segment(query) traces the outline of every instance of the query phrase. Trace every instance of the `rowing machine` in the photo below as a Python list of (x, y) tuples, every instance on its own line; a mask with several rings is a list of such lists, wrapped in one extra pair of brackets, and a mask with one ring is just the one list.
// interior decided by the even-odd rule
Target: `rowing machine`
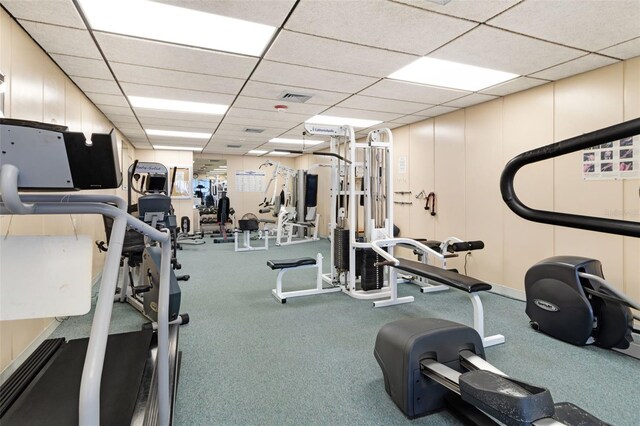
[(486, 361), (482, 340), (474, 329), (451, 321), (428, 318), (415, 318), (395, 321), (382, 327), (376, 338), (374, 355), (383, 372), (386, 391), (404, 414), (411, 419), (427, 415), (446, 407), (468, 423), (474, 424), (541, 425), (578, 424), (601, 425), (607, 424), (571, 403), (554, 403), (549, 390), (509, 378), (502, 372)]

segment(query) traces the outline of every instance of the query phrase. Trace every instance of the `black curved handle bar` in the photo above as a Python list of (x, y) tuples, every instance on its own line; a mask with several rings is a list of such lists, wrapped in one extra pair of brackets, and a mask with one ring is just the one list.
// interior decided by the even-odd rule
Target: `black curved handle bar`
[(640, 134), (640, 118), (638, 118), (605, 128), (525, 152), (515, 157), (507, 163), (501, 175), (500, 186), (503, 200), (512, 211), (522, 218), (535, 222), (633, 237), (640, 237), (640, 222), (611, 219), (532, 209), (521, 202), (516, 195), (514, 188), (514, 178), (519, 169), (526, 165), (556, 157), (612, 141), (629, 137)]

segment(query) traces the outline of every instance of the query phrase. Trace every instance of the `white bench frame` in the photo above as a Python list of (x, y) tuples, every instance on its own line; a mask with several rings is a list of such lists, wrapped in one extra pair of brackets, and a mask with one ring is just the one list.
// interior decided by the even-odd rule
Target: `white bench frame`
[[(272, 295), (281, 303), (286, 303), (286, 299), (296, 297), (312, 295), (337, 292), (341, 291), (341, 287), (323, 288), (322, 271), (322, 264), (323, 258), (322, 254), (318, 253), (316, 259), (316, 263), (312, 265), (306, 265), (284, 268), (279, 269), (276, 285), (276, 289), (272, 289)], [(292, 291), (282, 292), (282, 280), (285, 273), (292, 270), (310, 269), (313, 268), (317, 268), (316, 281), (316, 287), (312, 289)]]
[[(473, 307), (474, 328), (483, 340), (484, 347), (488, 347), (504, 343), (505, 339), (504, 335), (498, 334), (486, 337), (484, 331), (484, 312), (482, 303), (478, 293), (467, 293), (471, 300)], [(438, 254), (436, 252), (420, 242), (406, 238), (391, 238), (371, 242), (371, 248), (386, 260), (393, 263), (391, 267), (399, 265), (399, 261), (381, 247), (385, 247), (394, 246), (400, 243), (410, 245), (417, 248), (425, 254)], [(422, 287), (420, 292), (427, 293), (435, 290), (428, 287)], [(390, 286), (397, 286), (397, 280), (390, 278)], [(435, 288), (441, 289), (440, 284)], [(455, 287), (445, 286), (449, 288)], [(391, 270), (394, 272), (395, 268)]]

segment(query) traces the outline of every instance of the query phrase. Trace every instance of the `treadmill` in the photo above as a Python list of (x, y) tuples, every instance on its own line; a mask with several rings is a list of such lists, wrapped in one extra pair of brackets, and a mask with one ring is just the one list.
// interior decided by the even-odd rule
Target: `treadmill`
[[(88, 142), (83, 133), (71, 132), (64, 126), (10, 119), (0, 119), (0, 143), (2, 151), (2, 164), (0, 168), (0, 214), (98, 214), (113, 218), (109, 250), (106, 256), (90, 337), (76, 340), (52, 339), (44, 341), (26, 361), (0, 386), (0, 422), (3, 426), (16, 425), (127, 425), (171, 425), (181, 359), (178, 344), (178, 324), (169, 324), (169, 282), (175, 279), (171, 266), (171, 240), (169, 231), (156, 229), (128, 214), (126, 201), (113, 195), (68, 193), (74, 191), (118, 188), (122, 180), (118, 159), (115, 131), (105, 134), (93, 134)], [(128, 227), (159, 243), (161, 249), (157, 324), (139, 331), (112, 335), (108, 334), (124, 236)], [(66, 191), (66, 194), (25, 194), (24, 191)]]

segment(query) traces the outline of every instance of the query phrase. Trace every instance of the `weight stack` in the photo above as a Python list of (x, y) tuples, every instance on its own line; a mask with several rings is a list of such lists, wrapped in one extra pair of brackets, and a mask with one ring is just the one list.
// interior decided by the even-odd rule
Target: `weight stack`
[(384, 259), (372, 249), (367, 248), (365, 249), (361, 249), (361, 265), (360, 269), (361, 275), (361, 289), (365, 291), (382, 289), (384, 282), (384, 266), (374, 266), (375, 263), (382, 262)]
[(333, 244), (335, 267), (339, 270), (345, 270), (345, 271), (349, 269), (349, 229), (334, 228)]

